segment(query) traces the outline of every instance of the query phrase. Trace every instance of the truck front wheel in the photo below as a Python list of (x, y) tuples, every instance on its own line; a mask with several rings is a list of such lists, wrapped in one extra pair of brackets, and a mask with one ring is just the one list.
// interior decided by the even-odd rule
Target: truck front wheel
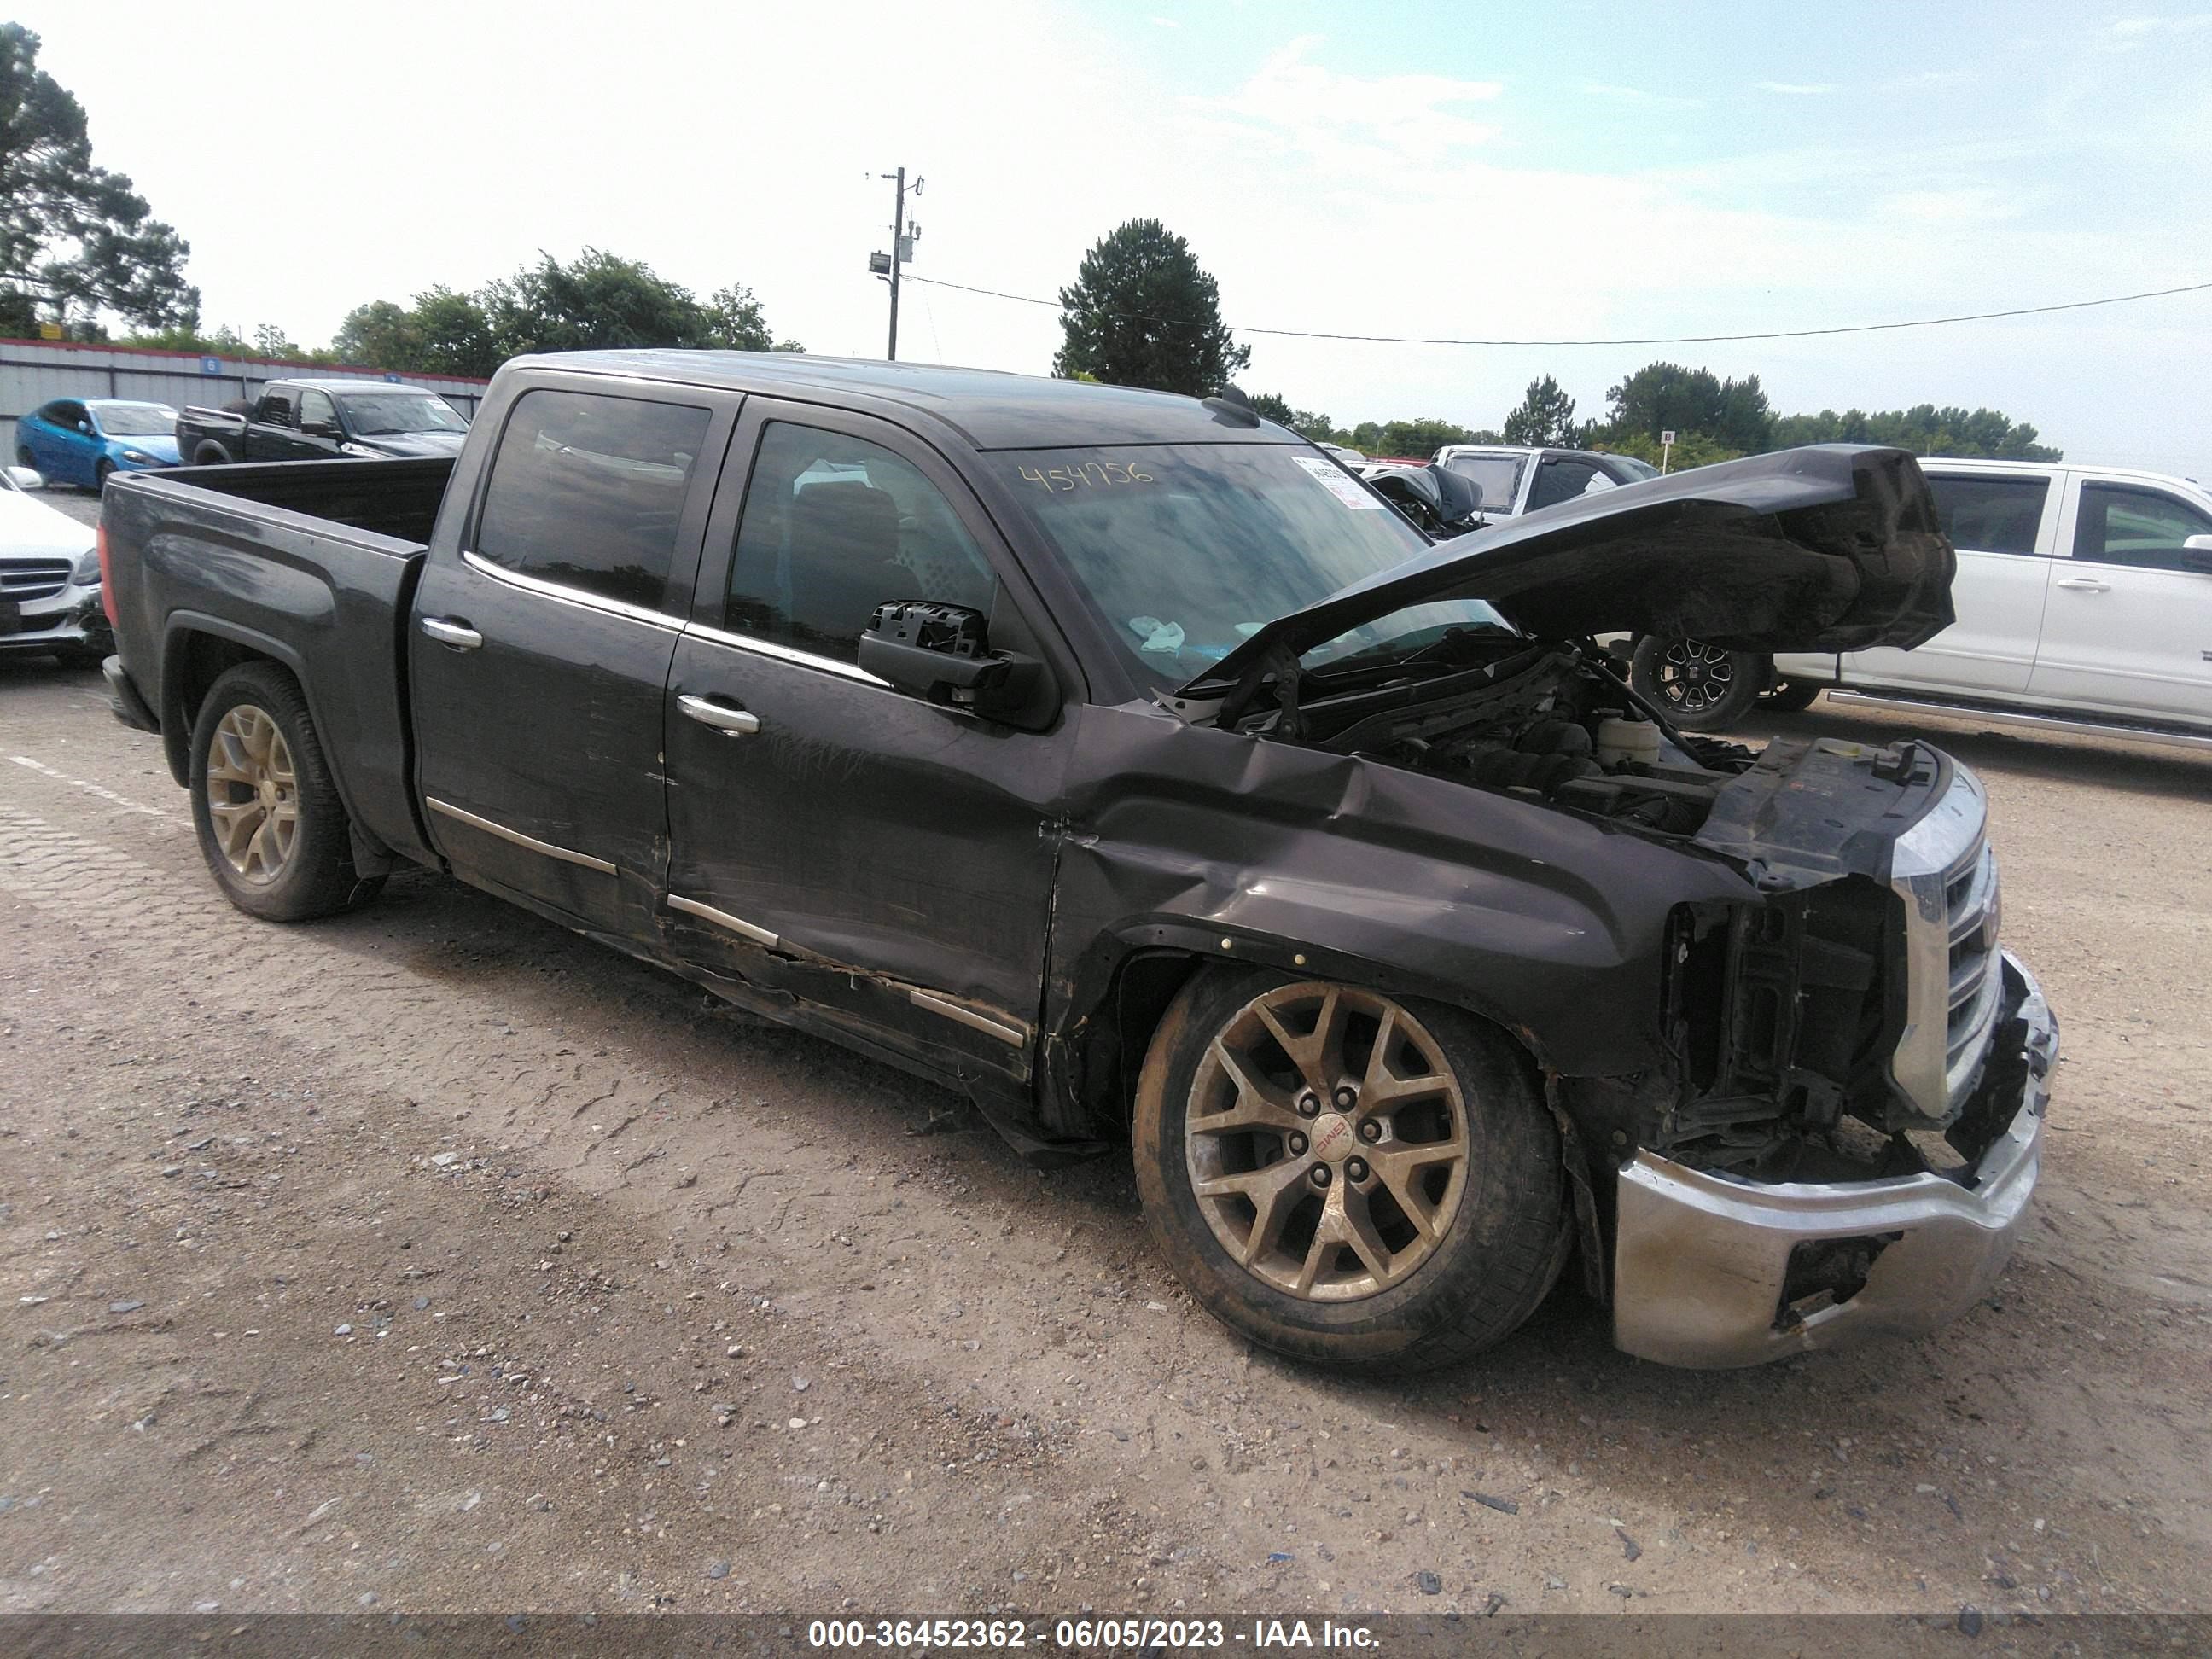
[(252, 662), (234, 666), (217, 678), (200, 708), (191, 739), (190, 781), (193, 819), (204, 860), (225, 894), (237, 908), (263, 919), (290, 922), (331, 915), (368, 900), (382, 886), (382, 877), (362, 878), (354, 866), (349, 818), (331, 775), (303, 696), (293, 677), (272, 662)]
[(1565, 1261), (1570, 1239), (1559, 1137), (1522, 1054), (1500, 1032), (1461, 1011), (1327, 981), (1295, 980), (1267, 971), (1206, 970), (1180, 994), (1151, 1043), (1139, 1080), (1133, 1128), (1135, 1173), (1152, 1239), (1186, 1287), (1215, 1316), (1263, 1347), (1349, 1370), (1407, 1372), (1455, 1363), (1505, 1338), (1539, 1305)]

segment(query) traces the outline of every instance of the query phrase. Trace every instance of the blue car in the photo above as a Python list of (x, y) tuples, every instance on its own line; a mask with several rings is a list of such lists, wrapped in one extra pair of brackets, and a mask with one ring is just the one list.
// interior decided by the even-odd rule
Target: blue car
[(52, 401), (17, 420), (17, 464), (38, 471), (49, 483), (64, 483), (99, 489), (112, 472), (174, 465), (179, 458), (173, 430), (179, 412), (167, 404), (128, 400), (62, 398)]

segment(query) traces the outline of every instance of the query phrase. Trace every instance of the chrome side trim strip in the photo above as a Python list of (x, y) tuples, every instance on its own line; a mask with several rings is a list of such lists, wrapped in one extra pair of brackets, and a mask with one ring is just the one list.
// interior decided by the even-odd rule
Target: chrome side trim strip
[(464, 564), (482, 575), (539, 597), (639, 623), (672, 633), (682, 631), (684, 624), (679, 618), (511, 570), (465, 549), (460, 553)]
[(994, 1020), (964, 1006), (917, 988), (909, 988), (908, 997), (915, 1006), (941, 1015), (1017, 1048), (1025, 1047), (1029, 1035), (1024, 1030)]
[(1826, 694), (1832, 702), (1906, 709), (1928, 714), (2086, 736), (2113, 738), (2187, 749), (2212, 750), (2212, 732), (2201, 736), (2193, 733), (2086, 719), (2072, 719), (2014, 709), (2003, 709), (1900, 695), (1837, 688)]
[(611, 876), (618, 874), (617, 867), (609, 861), (537, 839), (439, 799), (425, 796), (425, 805), (430, 810), (532, 852)]
[(671, 908), (695, 916), (724, 928), (749, 941), (770, 949), (776, 949), (781, 943), (779, 936), (732, 915), (696, 901), (671, 893), (666, 902)]
[(856, 665), (763, 640), (730, 633), (692, 622), (684, 625), (682, 631), (687, 635), (777, 659), (829, 672), (860, 683), (890, 690), (888, 682)]

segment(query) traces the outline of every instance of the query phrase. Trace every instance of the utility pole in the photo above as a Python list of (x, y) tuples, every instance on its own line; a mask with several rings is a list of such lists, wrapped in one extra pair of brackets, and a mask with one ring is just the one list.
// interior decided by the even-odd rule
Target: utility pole
[[(891, 227), (893, 234), (892, 252), (888, 255), (880, 252), (871, 255), (869, 269), (873, 275), (887, 276), (890, 286), (890, 314), (887, 358), (896, 361), (899, 292), (901, 267), (913, 258), (913, 246), (919, 234), (919, 227), (908, 222), (905, 208), (907, 194), (906, 171), (902, 166), (895, 172), (877, 175), (882, 179), (896, 180), (895, 214)], [(925, 181), (917, 175), (912, 191), (918, 198)]]

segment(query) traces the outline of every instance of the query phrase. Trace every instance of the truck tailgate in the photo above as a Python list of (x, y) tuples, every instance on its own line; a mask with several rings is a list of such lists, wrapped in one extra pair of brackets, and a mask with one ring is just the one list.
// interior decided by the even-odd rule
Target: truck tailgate
[(180, 784), (189, 783), (189, 732), (200, 696), (220, 667), (249, 652), (285, 665), (302, 685), (338, 789), (356, 826), (388, 848), (418, 858), (428, 853), (412, 797), (409, 715), (404, 677), (404, 629), (438, 500), (452, 461), (349, 461), (201, 469), (186, 475), (143, 474), (114, 478), (102, 500), (118, 653), (128, 678), (157, 714), (171, 769)]

